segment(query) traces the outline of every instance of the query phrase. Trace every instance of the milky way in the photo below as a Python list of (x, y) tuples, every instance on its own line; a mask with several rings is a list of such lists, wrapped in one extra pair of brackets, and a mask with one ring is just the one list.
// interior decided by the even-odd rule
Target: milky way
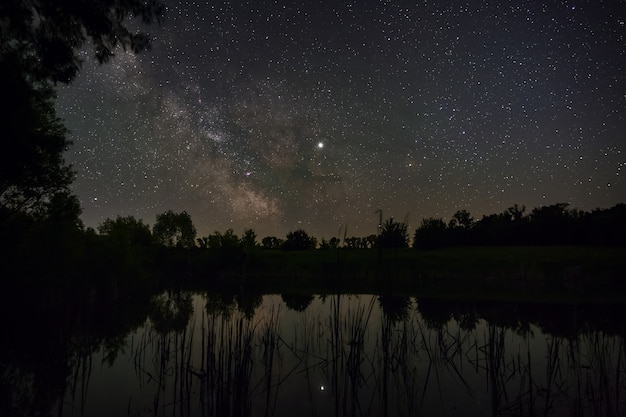
[(340, 226), (348, 226), (348, 235), (363, 236), (376, 232), (378, 208), (387, 216), (409, 220), (412, 229), (426, 216), (449, 218), (457, 209), (468, 209), (475, 217), (502, 211), (516, 203), (532, 207), (564, 201), (585, 211), (625, 201), (626, 91), (625, 57), (626, 3), (622, 1), (550, 2), (516, 1), (431, 1), (415, 3), (387, 1), (233, 2), (169, 2), (162, 25), (147, 28), (153, 39), (153, 49), (138, 56), (120, 51), (110, 63), (99, 67), (85, 50), (82, 72), (72, 85), (59, 89), (59, 111), (72, 132), (73, 145), (66, 157), (79, 173), (73, 188), (82, 201), (84, 222), (93, 227), (109, 216), (132, 215), (153, 224), (156, 215), (169, 209), (189, 212), (201, 236), (231, 228), (237, 233), (252, 227), (260, 236), (281, 235), (301, 227), (319, 238), (336, 236)]

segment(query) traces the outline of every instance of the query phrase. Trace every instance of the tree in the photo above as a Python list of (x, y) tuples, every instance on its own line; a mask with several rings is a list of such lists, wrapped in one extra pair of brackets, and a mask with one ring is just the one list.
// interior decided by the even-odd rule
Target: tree
[(89, 40), (93, 45), (95, 56), (100, 63), (107, 62), (114, 54), (115, 49), (119, 46), (137, 53), (150, 47), (150, 39), (146, 33), (129, 28), (127, 24), (129, 19), (139, 18), (144, 25), (159, 21), (165, 8), (159, 0), (95, 0), (87, 2), (79, 0), (3, 0), (0, 4), (0, 14), (2, 21), (0, 28), (0, 60), (6, 56), (17, 57), (28, 70), (28, 76), (35, 83), (50, 81), (67, 83), (74, 79), (80, 69), (81, 61), (78, 54)]
[(403, 248), (408, 247), (408, 232), (406, 223), (393, 221), (393, 218), (389, 218), (383, 223), (380, 234), (379, 234), (376, 245), (380, 248)]
[(98, 231), (101, 237), (99, 240), (103, 245), (100, 256), (107, 260), (110, 255), (114, 257), (107, 262), (114, 264), (110, 267), (119, 268), (127, 271), (139, 266), (144, 262), (148, 262), (151, 258), (152, 235), (149, 226), (131, 216), (118, 216), (114, 219), (108, 218), (97, 227)]
[(413, 247), (417, 249), (436, 249), (445, 245), (448, 240), (448, 229), (442, 218), (427, 218), (422, 220), (422, 224), (416, 229), (413, 240)]
[(474, 220), (471, 216), (469, 212), (465, 210), (459, 210), (453, 215), (453, 219), (456, 220), (456, 225), (465, 229), (469, 229), (472, 227)]
[(448, 225), (448, 243), (455, 245), (467, 244), (470, 239), (471, 230), (474, 225), (474, 220), (468, 211), (464, 210), (458, 210), (453, 216)]
[(513, 206), (507, 209), (507, 211), (511, 216), (513, 221), (521, 221), (523, 218), (526, 208), (524, 205), (520, 206), (518, 204), (514, 204)]
[(244, 234), (240, 240), (240, 244), (243, 248), (250, 249), (255, 248), (257, 245), (257, 241), (256, 243), (257, 236), (255, 231), (251, 229), (244, 229)]
[(298, 312), (302, 312), (306, 310), (313, 301), (315, 297), (312, 295), (299, 295), (285, 294), (281, 294), (281, 297), (287, 308)]
[(315, 238), (310, 236), (302, 229), (297, 230), (292, 232), (290, 232), (286, 235), (286, 239), (282, 247), (285, 250), (306, 250), (315, 249), (317, 242)]
[(30, 213), (43, 209), (54, 194), (67, 192), (74, 177), (71, 167), (65, 165), (63, 154), (72, 143), (66, 138), (67, 130), (55, 113), (53, 89), (47, 85), (33, 86), (22, 73), (0, 57), (0, 88), (2, 92), (3, 109), (0, 113), (0, 125), (3, 129), (2, 138), (3, 151), (0, 155), (0, 204), (7, 209), (7, 215), (18, 212)]
[(126, 24), (129, 18), (137, 17), (147, 24), (159, 19), (164, 9), (158, 0), (96, 0), (89, 2), (78, 0), (3, 0), (0, 4), (0, 99), (3, 110), (0, 114), (0, 125), (3, 129), (1, 143), (3, 150), (0, 157), (0, 204), (3, 221), (19, 212), (26, 213), (42, 209), (57, 192), (66, 192), (73, 178), (71, 167), (65, 165), (62, 154), (70, 145), (65, 127), (56, 113), (54, 103), (56, 82), (69, 83), (77, 76), (81, 62), (78, 54), (90, 40), (93, 44), (96, 58), (102, 63), (109, 59), (117, 46), (139, 52), (149, 47), (149, 37), (144, 33), (129, 29)]
[(211, 246), (209, 246), (209, 241), (210, 243), (209, 237), (201, 237), (196, 239), (197, 246), (202, 249), (207, 249)]
[(551, 205), (534, 208), (530, 214), (530, 222), (533, 235), (534, 243), (541, 244), (562, 244), (571, 243), (575, 237), (571, 228), (574, 218), (571, 212), (567, 209), (569, 205), (568, 203), (559, 203)]
[(151, 244), (152, 240), (152, 235), (150, 231), (150, 227), (141, 220), (137, 220), (132, 216), (117, 216), (115, 220), (108, 218), (98, 226), (98, 231), (100, 235), (106, 236), (114, 241), (117, 245), (132, 246), (138, 245), (141, 246), (147, 246)]
[(165, 213), (157, 215), (156, 222), (153, 229), (153, 235), (156, 242), (167, 247), (177, 247), (190, 248), (195, 246), (196, 230), (189, 215), (184, 210), (181, 214), (174, 213), (171, 209)]
[(267, 236), (262, 239), (261, 243), (263, 248), (266, 249), (277, 249), (281, 248), (284, 242), (283, 240), (274, 236)]

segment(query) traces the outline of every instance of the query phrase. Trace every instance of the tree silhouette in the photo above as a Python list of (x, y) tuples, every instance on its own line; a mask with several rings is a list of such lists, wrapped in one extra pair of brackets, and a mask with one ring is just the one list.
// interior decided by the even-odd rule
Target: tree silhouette
[(470, 229), (473, 225), (474, 220), (471, 216), (469, 212), (465, 210), (459, 210), (453, 215), (453, 219), (456, 221), (456, 225), (465, 229)]
[(117, 245), (131, 246), (135, 245), (146, 246), (150, 245), (152, 241), (152, 235), (150, 231), (150, 227), (141, 220), (137, 220), (132, 216), (121, 217), (120, 215), (115, 220), (107, 219), (98, 226), (98, 231), (101, 235), (106, 236), (115, 241)]
[(523, 219), (526, 208), (524, 205), (520, 206), (518, 204), (514, 204), (513, 206), (507, 209), (507, 211), (511, 216), (513, 221), (520, 221)]
[(317, 243), (315, 238), (310, 236), (302, 229), (297, 230), (292, 232), (290, 232), (286, 235), (286, 239), (282, 247), (284, 251), (285, 250), (306, 250), (315, 249)]
[(281, 297), (287, 308), (299, 312), (305, 311), (315, 298), (313, 295), (303, 295), (285, 294), (281, 294)]
[(0, 14), (2, 21), (0, 28), (0, 60), (6, 56), (16, 56), (28, 71), (28, 75), (36, 84), (43, 81), (60, 82), (69, 82), (74, 79), (80, 69), (81, 61), (78, 54), (88, 41), (93, 44), (94, 54), (100, 63), (107, 62), (114, 54), (115, 49), (119, 46), (137, 53), (149, 47), (151, 38), (145, 33), (128, 27), (127, 22), (134, 18), (140, 19), (142, 24), (149, 24), (159, 20), (164, 10), (163, 4), (156, 0), (95, 0), (88, 2), (77, 0), (3, 0), (0, 6)]
[(411, 301), (410, 298), (391, 295), (379, 295), (378, 298), (379, 305), (385, 316), (392, 321), (399, 321), (407, 319), (411, 305)]
[(241, 241), (238, 236), (234, 232), (234, 230), (229, 228), (223, 234), (218, 231), (216, 231), (207, 238), (208, 243), (207, 247), (213, 249), (228, 250), (232, 250), (237, 249), (241, 246)]
[(467, 244), (470, 238), (471, 229), (474, 225), (474, 220), (467, 210), (458, 210), (453, 216), (448, 225), (448, 230), (446, 239), (446, 243), (449, 244), (460, 245)]
[(376, 243), (377, 247), (384, 248), (403, 248), (408, 247), (408, 232), (406, 223), (402, 223), (394, 221), (393, 218), (388, 218), (383, 224)]
[(67, 191), (73, 177), (72, 169), (64, 164), (63, 153), (70, 145), (65, 127), (56, 114), (54, 103), (56, 82), (68, 83), (75, 78), (80, 68), (81, 61), (78, 54), (89, 40), (93, 45), (96, 57), (102, 63), (109, 59), (117, 46), (139, 52), (149, 47), (149, 36), (127, 26), (128, 19), (136, 17), (146, 24), (158, 20), (164, 8), (157, 0), (96, 0), (89, 2), (77, 0), (3, 0), (0, 4), (0, 101), (1, 107), (0, 118), (3, 151), (0, 156), (0, 222), (20, 212), (28, 213), (42, 209), (55, 193)]
[(261, 243), (263, 248), (266, 249), (280, 249), (282, 246), (284, 242), (283, 240), (274, 236), (267, 236), (262, 239)]
[(151, 301), (151, 309), (149, 316), (151, 322), (157, 332), (161, 334), (166, 334), (170, 332), (181, 333), (186, 327), (194, 312), (191, 295), (190, 293), (175, 293), (169, 292), (154, 297)]
[(532, 226), (533, 240), (548, 244), (560, 244), (571, 243), (576, 237), (573, 232), (573, 224), (575, 219), (567, 209), (569, 203), (559, 203), (556, 204), (534, 208), (530, 214), (530, 218)]
[(333, 237), (329, 240), (328, 244), (330, 249), (336, 249), (339, 247), (340, 243), (340, 239), (337, 237)]
[(447, 226), (442, 218), (427, 218), (422, 220), (421, 225), (415, 230), (413, 241), (413, 247), (417, 249), (436, 249), (445, 246), (449, 241)]
[(1, 99), (4, 105), (0, 115), (0, 124), (3, 128), (2, 139), (3, 151), (0, 155), (0, 205), (6, 208), (6, 214), (14, 213), (19, 211), (29, 213), (42, 209), (55, 193), (67, 191), (74, 176), (70, 167), (66, 166), (63, 157), (63, 152), (69, 147), (70, 143), (66, 136), (67, 132), (60, 119), (56, 115), (54, 104), (54, 92), (50, 86), (42, 85), (34, 86), (9, 62), (4, 61), (0, 57), (0, 83)]
[(131, 216), (122, 217), (117, 215), (116, 219), (107, 219), (98, 226), (99, 238), (97, 242), (100, 252), (97, 252), (97, 263), (103, 262), (108, 263), (107, 269), (132, 270), (136, 271), (148, 263), (152, 261), (152, 248), (153, 239), (149, 226)]
[(190, 248), (195, 246), (196, 230), (189, 215), (184, 210), (181, 214), (174, 213), (171, 209), (165, 213), (157, 215), (156, 222), (153, 229), (153, 235), (156, 242), (167, 247), (177, 247)]
[(255, 231), (251, 229), (245, 229), (243, 235), (240, 240), (240, 244), (243, 248), (247, 249), (251, 249), (256, 247), (257, 245), (257, 236)]

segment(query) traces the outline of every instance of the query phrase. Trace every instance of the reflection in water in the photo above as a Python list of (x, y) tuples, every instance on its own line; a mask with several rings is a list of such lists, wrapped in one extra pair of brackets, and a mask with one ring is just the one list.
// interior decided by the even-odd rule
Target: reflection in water
[[(499, 416), (617, 416), (626, 414), (626, 349), (623, 332), (613, 324), (601, 329), (593, 329), (577, 315), (580, 326), (563, 323), (562, 333), (547, 330), (559, 328), (553, 319), (580, 310), (570, 306), (525, 306), (497, 303), (455, 303), (390, 296), (332, 295), (323, 297), (196, 294), (181, 292), (153, 296), (144, 326), (95, 341), (89, 333), (76, 333), (66, 351), (66, 377), (58, 390), (63, 401), (48, 400), (49, 413), (71, 416), (83, 415), (256, 416), (324, 415), (414, 416), (418, 415)], [(43, 381), (41, 375), (29, 379), (27, 372), (2, 357), (3, 380), (14, 378), (25, 386)], [(598, 323), (607, 318), (614, 307), (582, 308)], [(23, 406), (24, 415), (42, 413)]]

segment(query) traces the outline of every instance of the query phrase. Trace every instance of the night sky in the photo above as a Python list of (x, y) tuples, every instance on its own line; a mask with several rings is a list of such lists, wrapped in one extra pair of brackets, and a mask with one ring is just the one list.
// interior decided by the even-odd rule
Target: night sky
[(363, 1), (348, 2), (334, 1), (169, 2), (163, 24), (146, 28), (153, 40), (153, 49), (136, 56), (122, 51), (109, 63), (100, 67), (86, 49), (81, 74), (70, 86), (59, 88), (58, 110), (72, 132), (73, 145), (66, 157), (78, 172), (73, 188), (81, 200), (85, 225), (95, 227), (107, 217), (132, 215), (154, 225), (156, 214), (169, 210), (189, 212), (200, 236), (232, 228), (237, 233), (252, 227), (261, 238), (301, 228), (319, 238), (336, 236), (340, 226), (347, 224), (349, 237), (376, 234), (377, 210), (400, 221), (408, 218), (411, 234), (425, 216), (449, 218), (459, 209), (467, 209), (475, 218), (503, 211), (515, 203), (532, 207), (565, 202), (585, 211), (626, 201), (626, 1), (619, 1)]

